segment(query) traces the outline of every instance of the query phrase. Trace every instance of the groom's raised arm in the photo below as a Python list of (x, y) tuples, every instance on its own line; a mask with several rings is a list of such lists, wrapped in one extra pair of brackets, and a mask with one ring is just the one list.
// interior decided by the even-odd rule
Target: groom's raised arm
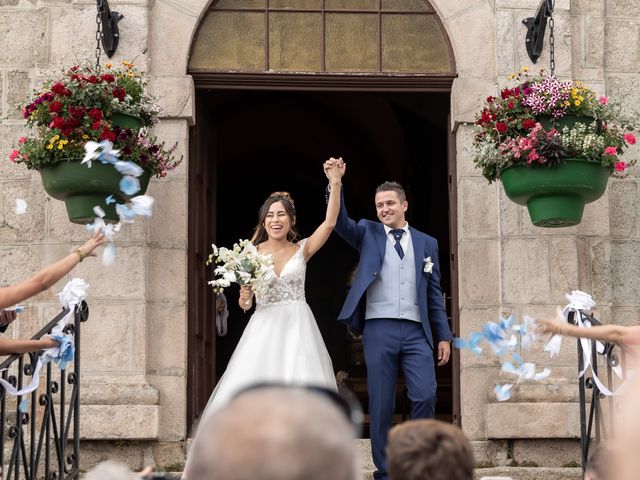
[[(341, 187), (340, 194), (340, 208), (335, 228), (335, 231), (350, 245), (354, 248), (359, 250), (362, 236), (364, 233), (364, 227), (360, 226), (352, 219), (348, 215), (344, 200), (344, 189)], [(328, 176), (327, 170), (333, 167), (332, 161), (339, 161), (333, 158), (324, 163), (325, 174)], [(329, 187), (327, 187), (327, 194), (326, 196), (327, 202), (329, 197)]]

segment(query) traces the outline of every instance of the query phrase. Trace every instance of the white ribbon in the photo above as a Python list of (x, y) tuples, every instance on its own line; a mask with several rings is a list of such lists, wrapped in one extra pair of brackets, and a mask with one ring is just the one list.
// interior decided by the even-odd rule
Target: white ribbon
[[(65, 285), (62, 292), (58, 294), (61, 303), (63, 307), (69, 308), (69, 312), (61, 319), (56, 324), (51, 331), (52, 335), (61, 333), (67, 324), (74, 316), (76, 306), (82, 302), (86, 297), (86, 291), (90, 285), (82, 279), (78, 278), (74, 278)], [(30, 383), (19, 391), (11, 384), (0, 377), (0, 385), (2, 385), (8, 395), (17, 396), (28, 394), (36, 390), (39, 384), (39, 374), (43, 366), (49, 362), (57, 359), (60, 355), (60, 348), (57, 346), (44, 350), (39, 358), (35, 367)]]
[[(589, 312), (596, 304), (590, 294), (577, 290), (565, 295), (569, 302), (561, 312), (564, 320), (568, 322), (570, 312), (574, 312), (574, 317), (576, 324), (579, 328), (591, 328), (591, 322), (587, 319), (583, 320), (581, 311), (585, 311)], [(583, 370), (579, 373), (578, 378), (583, 377), (586, 371), (591, 368), (591, 376), (601, 393), (607, 396), (616, 394), (608, 389), (597, 376), (594, 370), (591, 362), (592, 356), (592, 340), (585, 338), (578, 338), (582, 348), (583, 360)], [(545, 346), (544, 351), (549, 351), (552, 357), (559, 354), (562, 338), (560, 334), (555, 334)], [(596, 351), (601, 354), (604, 352), (605, 345), (600, 341), (595, 341)], [(622, 380), (622, 368), (619, 366), (613, 368), (616, 375)]]

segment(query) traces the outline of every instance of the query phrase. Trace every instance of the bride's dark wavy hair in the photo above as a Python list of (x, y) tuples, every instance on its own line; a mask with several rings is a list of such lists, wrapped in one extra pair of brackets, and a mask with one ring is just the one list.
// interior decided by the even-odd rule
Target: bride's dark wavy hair
[(287, 235), (287, 240), (291, 242), (295, 242), (299, 239), (299, 235), (295, 227), (296, 217), (294, 204), (293, 200), (288, 192), (274, 192), (267, 198), (260, 208), (258, 214), (258, 222), (255, 228), (251, 241), (256, 246), (268, 239), (268, 235), (264, 227), (266, 216), (272, 204), (279, 202), (283, 205), (286, 213), (290, 219), (291, 223), (291, 227)]

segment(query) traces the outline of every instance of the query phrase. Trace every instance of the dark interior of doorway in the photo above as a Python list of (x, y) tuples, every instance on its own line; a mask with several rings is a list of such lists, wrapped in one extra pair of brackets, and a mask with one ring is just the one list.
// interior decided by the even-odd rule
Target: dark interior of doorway
[[(212, 241), (219, 245), (231, 245), (239, 238), (249, 238), (257, 218), (257, 209), (272, 191), (289, 191), (294, 199), (298, 215), (298, 228), (303, 236), (309, 235), (324, 218), (324, 192), (326, 181), (322, 171), (322, 161), (331, 156), (342, 156), (348, 165), (344, 180), (345, 202), (352, 217), (374, 219), (373, 194), (376, 186), (385, 180), (397, 180), (405, 186), (409, 202), (408, 222), (439, 240), (443, 288), (449, 301), (451, 294), (451, 273), (449, 267), (449, 220), (447, 149), (447, 121), (450, 95), (441, 93), (262, 92), (214, 91), (198, 92), (199, 115), (206, 113), (211, 136), (206, 160), (212, 189), (215, 214)], [(350, 274), (357, 263), (357, 254), (335, 234), (308, 264), (306, 297), (315, 315), (336, 371), (348, 372), (347, 384), (358, 394), (366, 409), (366, 370), (363, 364), (361, 345), (336, 319), (348, 287)], [(228, 290), (230, 307), (228, 335), (215, 339), (215, 379), (221, 376), (249, 318), (237, 305), (237, 290)], [(438, 369), (438, 417), (450, 421), (453, 413), (451, 365)], [(409, 408), (401, 379), (398, 384), (397, 415), (398, 421), (408, 414)]]

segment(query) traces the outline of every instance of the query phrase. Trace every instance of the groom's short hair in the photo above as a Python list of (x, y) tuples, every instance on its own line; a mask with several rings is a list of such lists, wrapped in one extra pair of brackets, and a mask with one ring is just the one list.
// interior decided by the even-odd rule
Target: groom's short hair
[(392, 428), (389, 433), (387, 451), (387, 467), (390, 480), (473, 480), (474, 459), (471, 444), (459, 428), (447, 423), (430, 419), (422, 419), (405, 422)]
[(302, 388), (276, 386), (244, 391), (205, 421), (192, 448), (192, 463), (187, 474), (189, 480), (354, 480), (359, 478), (359, 460), (354, 430), (344, 414), (326, 398)]
[(382, 192), (389, 191), (393, 191), (397, 193), (401, 202), (406, 201), (406, 195), (404, 190), (401, 184), (395, 181), (386, 181), (378, 186), (375, 192), (376, 194)]

